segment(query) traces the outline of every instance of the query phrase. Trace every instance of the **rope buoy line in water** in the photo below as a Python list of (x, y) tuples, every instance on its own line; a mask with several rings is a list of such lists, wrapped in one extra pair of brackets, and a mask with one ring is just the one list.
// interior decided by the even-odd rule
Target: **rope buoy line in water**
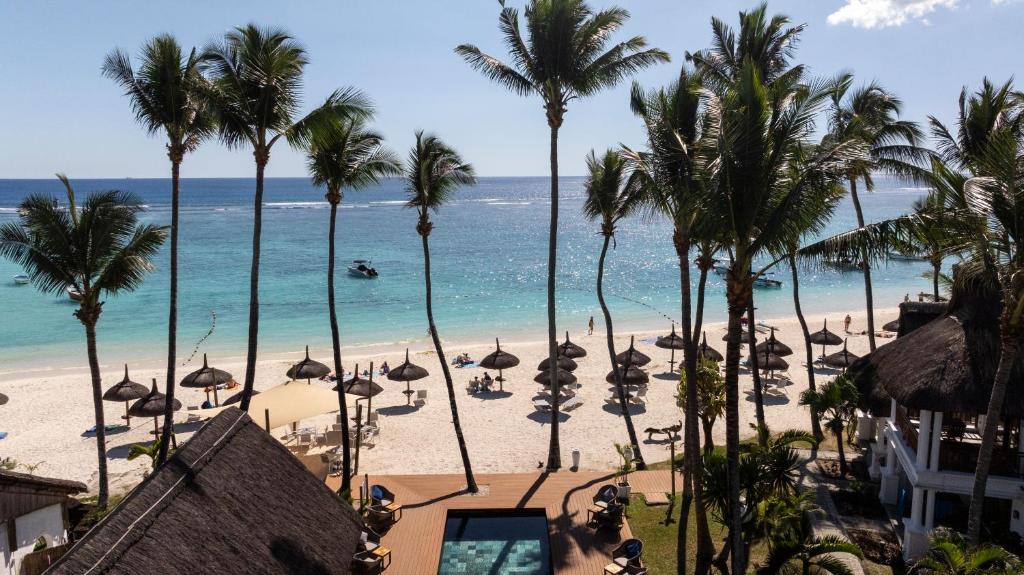
[(181, 364), (181, 368), (190, 363), (197, 354), (202, 344), (214, 333), (216, 325), (217, 316), (215, 310), (210, 310), (212, 319), (210, 328), (206, 334), (197, 341), (188, 359)]

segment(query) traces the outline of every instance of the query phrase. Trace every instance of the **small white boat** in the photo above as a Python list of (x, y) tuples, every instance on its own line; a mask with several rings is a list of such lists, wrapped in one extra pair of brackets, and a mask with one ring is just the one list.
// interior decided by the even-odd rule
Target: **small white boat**
[(724, 265), (715, 264), (712, 268), (713, 272), (718, 275), (724, 277), (728, 272), (729, 268)]
[(925, 256), (911, 254), (905, 253), (893, 252), (888, 254), (888, 258), (895, 261), (906, 261), (910, 262), (919, 261), (923, 261), (927, 259)]
[(25, 274), (18, 274), (13, 277), (14, 284), (22, 285), (30, 283), (30, 277)]
[(351, 275), (368, 279), (372, 279), (378, 277), (378, 273), (376, 269), (371, 266), (371, 260), (354, 260), (347, 268), (350, 275)]
[(82, 296), (80, 292), (72, 286), (68, 286), (66, 289), (69, 298), (73, 301), (82, 301)]
[(761, 276), (754, 279), (753, 283), (754, 287), (775, 288), (781, 288), (782, 282), (778, 280)]

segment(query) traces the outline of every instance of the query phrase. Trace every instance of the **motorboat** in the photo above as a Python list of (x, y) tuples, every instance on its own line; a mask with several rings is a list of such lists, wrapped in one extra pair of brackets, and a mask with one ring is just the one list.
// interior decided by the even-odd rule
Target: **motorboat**
[(759, 276), (753, 280), (753, 287), (772, 288), (781, 288), (783, 283), (779, 280), (774, 279), (763, 276)]
[(892, 252), (888, 254), (888, 259), (896, 261), (906, 261), (908, 262), (923, 261), (927, 259), (921, 255), (917, 255), (910, 253)]
[(728, 266), (716, 264), (712, 268), (713, 272), (717, 275), (725, 277), (729, 270)]
[(378, 273), (376, 269), (371, 266), (371, 260), (363, 260), (354, 260), (347, 268), (350, 275), (370, 279), (378, 277)]
[(861, 261), (847, 257), (841, 257), (832, 259), (826, 260), (826, 264), (842, 272), (853, 271), (863, 271), (863, 266)]
[(68, 286), (66, 289), (69, 298), (73, 301), (77, 302), (82, 300), (82, 294), (73, 286)]
[(25, 274), (18, 274), (13, 277), (14, 284), (22, 285), (30, 283), (30, 277)]

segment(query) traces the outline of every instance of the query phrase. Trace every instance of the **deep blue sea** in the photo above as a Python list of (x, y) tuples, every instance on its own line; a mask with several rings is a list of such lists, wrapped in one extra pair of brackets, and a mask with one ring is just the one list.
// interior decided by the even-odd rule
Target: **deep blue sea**
[[(460, 191), (455, 201), (433, 216), (435, 228), (431, 237), (435, 314), (442, 337), (453, 340), (484, 339), (497, 335), (542, 339), (546, 333), (545, 290), (549, 198), (548, 178), (482, 178), (478, 184)], [(371, 189), (348, 192), (339, 215), (337, 294), (343, 345), (426, 341), (421, 244), (415, 232), (415, 212), (404, 207), (402, 183), (388, 181)], [(180, 253), (179, 352), (186, 357), (216, 321), (215, 329), (200, 349), (219, 355), (244, 356), (246, 332), (254, 181), (250, 179), (184, 179), (182, 185)], [(328, 213), (322, 192), (302, 178), (267, 179), (263, 216), (260, 344), (262, 350), (287, 351), (329, 347), (325, 278)], [(667, 221), (623, 221), (607, 263), (606, 293), (619, 328), (650, 326), (679, 317), (678, 269)], [(11, 278), (22, 271), (12, 262), (0, 259), (0, 371), (84, 363), (83, 327), (71, 316), (76, 306), (65, 297), (39, 293), (31, 285), (16, 285)], [(98, 328), (102, 362), (156, 360), (166, 354), (167, 249), (156, 260), (156, 269), (137, 292), (108, 298)], [(591, 314), (601, 319), (594, 287), (601, 239), (597, 225), (581, 216), (582, 178), (562, 179), (558, 303), (560, 329), (582, 330)], [(860, 274), (829, 271), (803, 274), (801, 286), (805, 312), (863, 308), (863, 281)], [(169, 179), (123, 179), (73, 181), (79, 196), (96, 190), (119, 189), (135, 192), (148, 207), (142, 219), (161, 224), (170, 222)], [(891, 262), (873, 274), (876, 306), (887, 307), (902, 301), (903, 295), (929, 289), (925, 263)], [(904, 213), (924, 191), (879, 179), (879, 189), (862, 197), (866, 218), (872, 222)], [(48, 193), (65, 200), (57, 180), (0, 180), (0, 223), (17, 219), (17, 204), (29, 193)], [(783, 289), (759, 289), (755, 295), (760, 317), (766, 318), (793, 313), (788, 269), (779, 270)], [(724, 320), (723, 279), (710, 276), (706, 321)], [(376, 281), (348, 277), (344, 265), (356, 258), (371, 259), (381, 275)], [(849, 199), (842, 202), (826, 234), (850, 229), (856, 221)]]

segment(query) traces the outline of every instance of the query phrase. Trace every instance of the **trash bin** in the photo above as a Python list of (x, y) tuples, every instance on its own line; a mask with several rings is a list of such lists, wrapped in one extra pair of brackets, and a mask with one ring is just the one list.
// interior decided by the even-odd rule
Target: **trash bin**
[(580, 463), (581, 453), (579, 449), (573, 448), (571, 452), (572, 464), (572, 468), (578, 468)]

